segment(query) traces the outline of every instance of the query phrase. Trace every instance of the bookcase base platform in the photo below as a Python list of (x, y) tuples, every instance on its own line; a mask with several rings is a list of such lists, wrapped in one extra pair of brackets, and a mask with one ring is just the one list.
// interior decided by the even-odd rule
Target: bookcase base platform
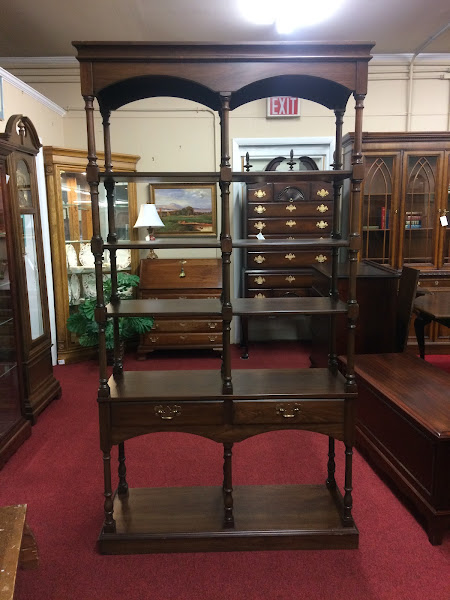
[(357, 549), (359, 534), (355, 525), (343, 527), (341, 518), (342, 510), (342, 497), (338, 490), (328, 490), (325, 485), (252, 485), (236, 487), (233, 492), (235, 528), (223, 529), (223, 498), (221, 487), (131, 488), (126, 496), (115, 495), (114, 503), (115, 533), (101, 532), (98, 542), (98, 551), (103, 554), (121, 554), (187, 552), (322, 549)]

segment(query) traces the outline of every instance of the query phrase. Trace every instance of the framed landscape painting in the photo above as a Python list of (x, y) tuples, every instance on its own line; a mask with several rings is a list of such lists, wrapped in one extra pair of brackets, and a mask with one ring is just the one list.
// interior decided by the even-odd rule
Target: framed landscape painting
[(216, 211), (217, 207), (216, 184), (197, 184), (150, 184), (150, 202), (155, 204), (159, 215), (165, 226), (158, 230), (158, 236), (217, 236)]

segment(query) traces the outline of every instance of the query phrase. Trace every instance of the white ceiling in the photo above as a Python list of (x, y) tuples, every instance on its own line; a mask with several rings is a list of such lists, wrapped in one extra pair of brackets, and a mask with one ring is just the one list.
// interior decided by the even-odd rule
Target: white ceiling
[[(31, 57), (68, 56), (76, 54), (71, 41), (157, 41), (224, 42), (293, 40), (298, 41), (371, 41), (376, 43), (374, 54), (388, 54), (424, 52), (431, 53), (450, 53), (450, 0), (345, 0), (343, 6), (329, 21), (296, 32), (288, 37), (277, 34), (273, 26), (256, 26), (244, 21), (237, 8), (237, 0), (76, 0), (0, 0), (0, 57)], [(428, 45), (427, 42), (447, 26), (446, 30)], [(297, 0), (308, 2), (320, 2), (320, 0)], [(284, 0), (273, 0), (279, 4)]]

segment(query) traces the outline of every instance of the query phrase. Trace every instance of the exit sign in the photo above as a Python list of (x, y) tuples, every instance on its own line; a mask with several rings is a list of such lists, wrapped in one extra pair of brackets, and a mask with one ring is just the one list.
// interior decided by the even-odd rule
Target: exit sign
[(269, 97), (267, 100), (267, 117), (296, 117), (300, 116), (300, 99), (293, 97), (280, 96), (276, 97)]

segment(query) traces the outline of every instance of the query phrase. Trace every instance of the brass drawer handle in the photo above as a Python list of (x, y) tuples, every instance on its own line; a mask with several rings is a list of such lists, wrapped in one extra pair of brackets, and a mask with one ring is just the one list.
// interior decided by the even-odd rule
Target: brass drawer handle
[(182, 328), (187, 326), (187, 323), (185, 322), (180, 322), (179, 324), (180, 328), (181, 326)]
[(261, 198), (266, 196), (266, 192), (262, 190), (259, 189), (254, 192), (254, 196), (258, 198)]
[(154, 343), (158, 342), (159, 338), (158, 336), (150, 336), (150, 340), (153, 344)]
[(437, 280), (435, 280), (434, 283), (435, 286), (439, 286), (439, 283), (441, 283)]
[(163, 407), (162, 405), (159, 405), (154, 408), (155, 414), (163, 420), (172, 420), (177, 416), (181, 415), (181, 407), (178, 405), (172, 406), (167, 406)]
[(212, 342), (216, 342), (217, 338), (217, 336), (209, 336), (209, 341)]
[(208, 325), (209, 329), (216, 329), (217, 327), (217, 323), (211, 322), (209, 322)]
[(179, 338), (181, 341), (185, 341), (187, 338), (188, 337), (184, 335), (180, 335)]
[(323, 198), (329, 195), (329, 192), (326, 190), (322, 188), (322, 189), (317, 191), (317, 195)]
[(316, 262), (323, 263), (327, 261), (327, 257), (325, 255), (321, 254), (317, 256), (315, 258)]
[(321, 213), (326, 213), (324, 212), (328, 211), (328, 207), (323, 204), (319, 205), (318, 205), (316, 210), (320, 212)]
[(294, 418), (299, 414), (301, 406), (296, 403), (292, 405), (290, 404), (281, 405), (283, 404), (276, 404), (276, 414), (284, 418)]
[(254, 282), (259, 285), (261, 285), (266, 281), (264, 277), (258, 276), (259, 277), (254, 278)]
[(260, 231), (266, 227), (266, 224), (263, 222), (260, 221), (254, 224), (254, 228), (258, 229)]
[(187, 299), (187, 296), (178, 296), (178, 299)]
[(265, 294), (261, 293), (258, 293), (254, 295), (254, 298), (266, 298)]
[(294, 204), (290, 204), (285, 206), (286, 210), (288, 210), (290, 212), (295, 211), (297, 207)]
[(321, 221), (316, 223), (316, 227), (322, 229), (328, 227), (328, 222), (321, 220)]
[(254, 262), (261, 264), (266, 260), (264, 256), (260, 255), (259, 255), (255, 257), (254, 258)]
[(287, 254), (286, 254), (284, 258), (290, 261), (296, 258), (295, 254), (291, 253)]
[(261, 214), (265, 212), (266, 210), (265, 206), (259, 205), (255, 207), (254, 208), (254, 212), (258, 213), (256, 214)]
[(289, 227), (292, 227), (296, 225), (296, 222), (293, 220), (288, 220), (290, 221), (286, 221), (286, 225)]
[(285, 279), (287, 282), (292, 283), (294, 280), (295, 282), (295, 277), (291, 275), (289, 277), (288, 275)]

